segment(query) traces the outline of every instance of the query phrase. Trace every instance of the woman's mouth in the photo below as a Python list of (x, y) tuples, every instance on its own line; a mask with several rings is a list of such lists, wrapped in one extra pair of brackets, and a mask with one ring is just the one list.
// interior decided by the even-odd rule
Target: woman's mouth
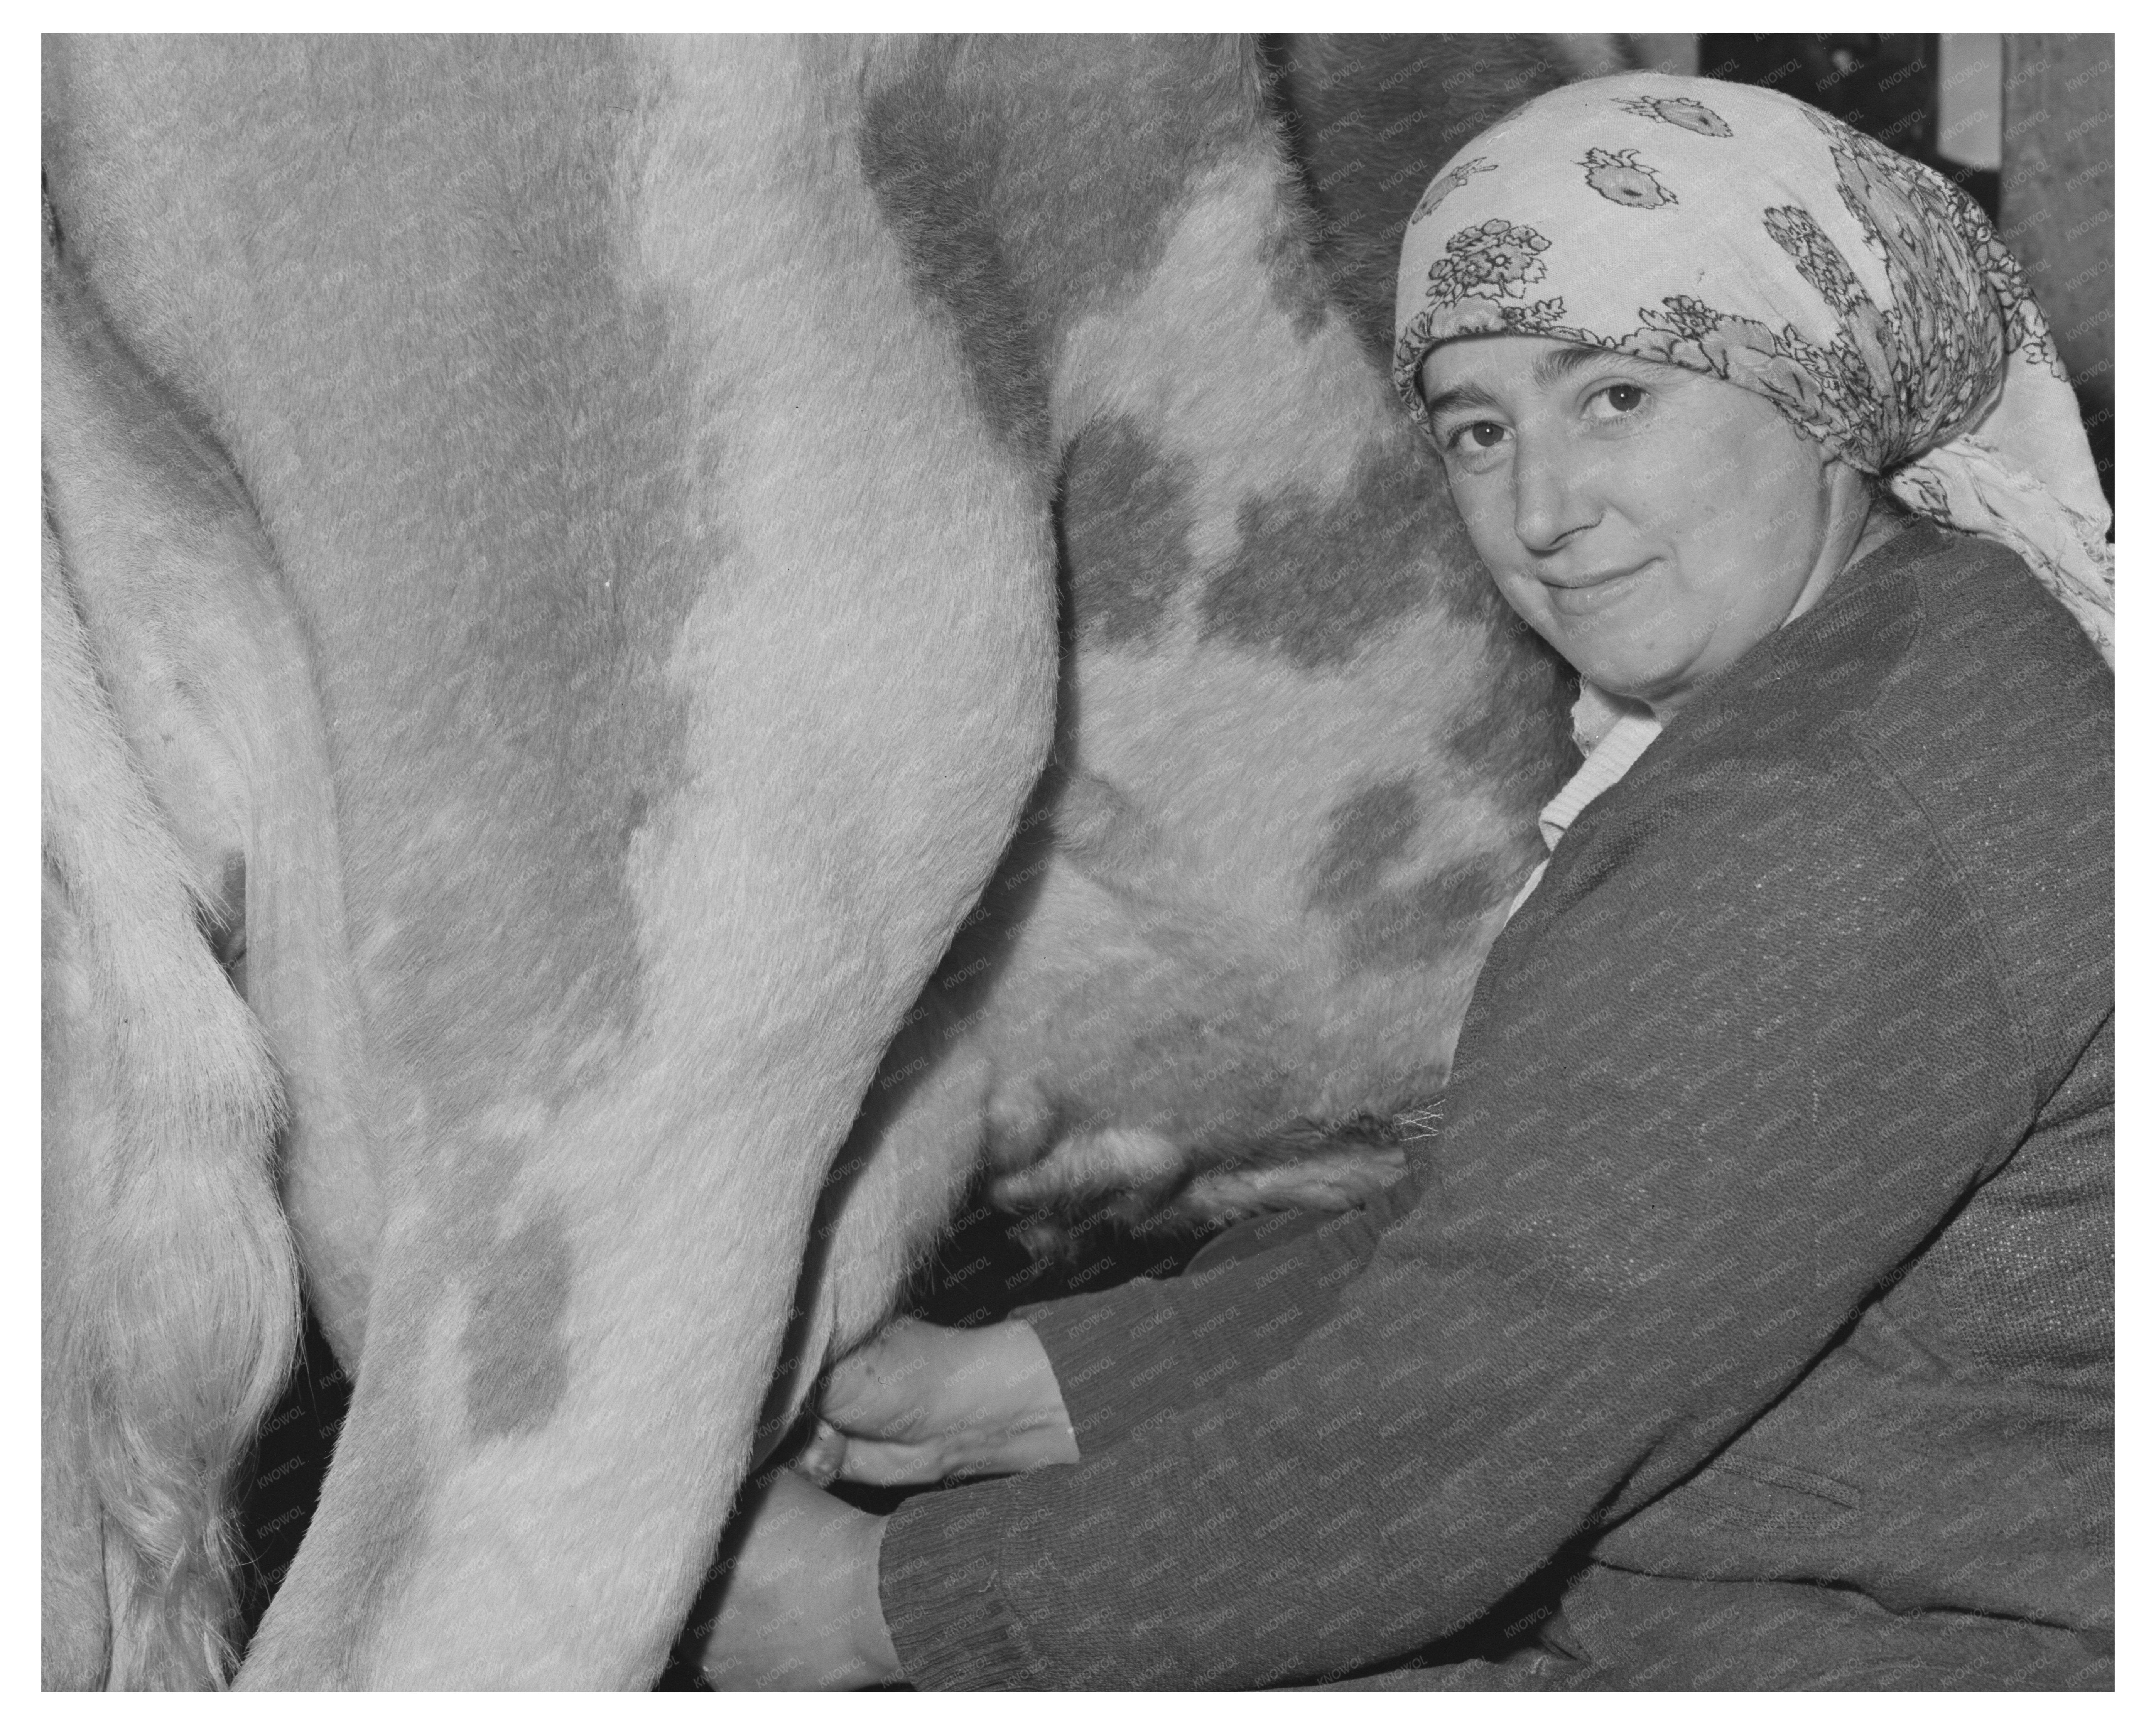
[(1632, 580), (1649, 566), (1650, 562), (1623, 568), (1561, 578), (1546, 576), (1537, 577), (1549, 593), (1551, 603), (1560, 612), (1573, 614), (1593, 609), (1621, 593)]

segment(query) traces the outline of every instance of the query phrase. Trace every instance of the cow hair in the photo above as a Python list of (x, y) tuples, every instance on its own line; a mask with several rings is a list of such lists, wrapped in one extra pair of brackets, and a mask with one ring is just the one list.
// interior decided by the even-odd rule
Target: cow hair
[(1399, 248), (1408, 218), (1430, 179), (1460, 148), (1528, 100), (1572, 81), (1588, 66), (1625, 60), (1621, 51), (1591, 56), (1580, 44), (1542, 35), (1288, 35), (1266, 39), (1265, 56), (1290, 146), (1317, 213), (1318, 260), (1332, 294), (1375, 358), (1389, 370)]
[(136, 361), (110, 340), (97, 309), (56, 254), (57, 227), (46, 221), (42, 822), (44, 915), (44, 1369), (46, 1387), (45, 1676), (48, 1686), (221, 1687), (236, 1664), (236, 1475), (294, 1363), (300, 1317), (298, 1265), (275, 1179), (284, 1088), (264, 1031), (219, 963), (213, 943), (235, 912), (223, 899), (249, 732), (264, 725), (203, 652), (225, 634), (203, 598), (259, 552), (237, 480), (192, 454), (189, 435), (160, 412), (133, 412), (155, 397)]
[[(247, 488), (262, 486), (261, 508), (289, 524), (294, 493), (251, 464), (247, 480), (174, 427), (169, 406), (98, 378), (124, 411), (90, 415), (90, 431), (54, 410), (59, 394), (121, 362), (116, 346), (71, 368), (48, 322), (45, 560), (47, 1680), (161, 1687), (223, 1682), (234, 1661), (231, 1477), (288, 1372), (299, 1318), (295, 1247), (277, 1200), (275, 1147), (287, 1124), (298, 1168), (316, 1139), (364, 1169), (363, 1018), (351, 989), (331, 776), (304, 638)], [(571, 1635), (555, 1616), (511, 1664), (501, 1604), (468, 1588), (456, 1596), (458, 1635), (438, 1639), (432, 1604), (410, 1604), (408, 1620), (367, 1620), (366, 1610), (405, 1609), (393, 1589), (357, 1608), (336, 1566), (405, 1538), (363, 1502), (368, 1455), (411, 1459), (414, 1445), (387, 1421), (363, 1410), (310, 1534), (310, 1550), (252, 1653), (249, 1676), (266, 1685), (331, 1670), (346, 1681), (457, 1670), (485, 1658), (528, 1678), (534, 1652), (587, 1677), (595, 1670), (635, 1679), (666, 1615), (649, 1604), (687, 1574), (696, 1543), (732, 1490), (649, 1490), (644, 1538), (624, 1539), (617, 1519), (593, 1519), (584, 1532), (612, 1542), (621, 1573), (590, 1583)], [(1398, 226), (1429, 173), (1368, 162), (1378, 146), (1422, 135), (1394, 122), (1427, 92), (1374, 73), (1366, 101), (1342, 58), (1353, 46), (1320, 49), (1282, 74), (1246, 46), (1237, 77), (1311, 112), (1295, 122), (1272, 110), (1278, 178), (1301, 176), (1306, 198), (1281, 198), (1251, 226), (1260, 173), (1223, 180), (1222, 206), (1261, 247), (1265, 272), (1257, 288), (1239, 259), (1215, 271), (1238, 288), (1286, 353), (1324, 323), (1328, 297), (1353, 313), (1358, 337), (1380, 359), (1390, 331), (1391, 257)], [(1292, 1117), (1274, 1127), (1265, 1117), (1348, 1106), (1352, 1086), (1251, 1102), (1209, 1129), (1219, 1135), (1169, 1165), (1187, 1147), (1140, 1129), (1095, 1134), (1103, 1139), (1078, 1186), (1135, 1229), (1209, 1226), (1227, 1215), (1278, 1205), (1348, 1208), (1405, 1168), (1414, 1132), (1401, 1119)], [(891, 880), (936, 880), (913, 933), (925, 955), (947, 938), (1045, 747), (1047, 701), (1012, 696), (1012, 714), (1040, 721), (1033, 732), (985, 712), (968, 715), (978, 732), (964, 782), (978, 788), (981, 807), (964, 811), (920, 808), (920, 828)], [(974, 316), (964, 270), (929, 275), (974, 374), (1015, 364), (1008, 321)], [(858, 1282), (804, 1327), (812, 1338), (858, 1337), (865, 1306), (889, 1298), (889, 1264), (855, 1241)], [(252, 901), (247, 1002), (219, 967), (213, 941), (234, 909), (218, 900), (236, 855)], [(889, 1218), (932, 1209), (963, 1173), (955, 1156), (862, 1207), (861, 1232), (890, 1236)], [(785, 1288), (751, 1286), (785, 1249), (769, 1231), (731, 1255), (730, 1286), (764, 1314), (740, 1327), (773, 1337)], [(914, 201), (873, 187), (887, 216), (932, 237), (965, 227), (972, 206), (944, 187)], [(1022, 454), (1039, 391), (975, 389), (988, 428)], [(737, 1381), (759, 1369), (741, 1350), (717, 1392), (696, 1399), (697, 1442), (743, 1418)], [(1464, 84), (1496, 83), (1502, 107), (1563, 80), (1561, 66), (1513, 87), (1491, 77), (1491, 39), (1459, 39), (1450, 64), (1481, 55)], [(1142, 906), (1157, 847), (1110, 844), (1091, 858)], [(297, 1205), (318, 1302), (364, 1313), (364, 1275), (337, 1298)], [(844, 1127), (835, 1091), (802, 1105), (800, 1137)], [(1040, 487), (998, 478), (997, 494), (1016, 524)], [(1487, 91), (1460, 92), (1450, 129), (1480, 128)], [(951, 1060), (952, 1106), (978, 1106), (971, 1065)], [(1045, 550), (1010, 524), (994, 542), (1014, 554)], [(689, 1000), (704, 973), (680, 961), (669, 986)], [(886, 163), (904, 169), (942, 135), (933, 129)], [(47, 210), (48, 319), (56, 249), (64, 244)], [(940, 93), (931, 79), (909, 90), (933, 120)], [(666, 1430), (643, 1409), (629, 1409), (639, 1437)], [(1291, 651), (1270, 669), (1280, 679), (1306, 675)], [(1137, 248), (1116, 266), (1129, 275), (1154, 266)], [(1290, 449), (1276, 485), (1287, 486), (1303, 454)], [(1178, 942), (1206, 944), (1195, 925), (1170, 930)], [(787, 328), (788, 307), (757, 302)], [(715, 873), (681, 862), (685, 882)], [(359, 1335), (331, 1337), (356, 1358)], [(1127, 199), (1099, 200), (1122, 221)]]
[[(1276, 271), (1295, 275), (1291, 254), (1313, 260), (1315, 280), (1297, 286), (1340, 307), (1375, 365), (1389, 370), (1398, 247), (1409, 213), (1445, 159), (1526, 101), (1584, 75), (1624, 68), (1633, 56), (1620, 39), (1515, 36), (1287, 36), (1262, 38), (1253, 63), (1279, 147), (1296, 183), (1284, 187), (1280, 215), (1286, 226)], [(1173, 1238), (1215, 1230), (1250, 1215), (1288, 1208), (1341, 1209), (1358, 1206), (1401, 1175), (1415, 1141), (1433, 1135), (1435, 1103), (1336, 1120), (1292, 1119), (1254, 1133), (1230, 1149), (1186, 1154), (1166, 1169), (1137, 1134), (1123, 1155), (1116, 1133), (1094, 1135), (1061, 1190), (1050, 1185), (1050, 1167), (1012, 1176), (1001, 1201), (1020, 1212), (1013, 1233), (1039, 1260), (1069, 1259), (1083, 1235), (1101, 1224), (1136, 1237), (1161, 1232)]]
[[(95, 1516), (109, 1612), (105, 1670), (52, 1671), (54, 1646), (81, 1646), (83, 1635), (48, 1625), (47, 1677), (127, 1688), (221, 1686), (235, 1663), (234, 1477), (289, 1372), (297, 1337), (298, 1278), (270, 1165), (281, 1104), (278, 1077), (258, 1027), (216, 963), (201, 929), (216, 917), (214, 891), (172, 839), (104, 694), (49, 518), (45, 539), (44, 859), (47, 953), (46, 1373), (65, 1388), (49, 1398), (48, 1419), (67, 1434)], [(47, 1563), (54, 1559), (49, 1480)]]

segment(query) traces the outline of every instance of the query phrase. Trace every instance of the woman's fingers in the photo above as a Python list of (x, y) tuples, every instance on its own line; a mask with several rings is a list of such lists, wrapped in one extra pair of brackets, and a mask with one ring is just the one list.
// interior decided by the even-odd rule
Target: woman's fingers
[(932, 1483), (946, 1476), (949, 1469), (940, 1446), (877, 1440), (850, 1434), (820, 1419), (814, 1437), (791, 1465), (793, 1469), (819, 1486), (827, 1486), (836, 1481), (879, 1486)]
[(1014, 1321), (977, 1330), (947, 1330), (915, 1320), (901, 1320), (834, 1366), (819, 1404), (823, 1425), (814, 1444), (811, 1476), (877, 1485), (925, 1484), (960, 1474), (993, 1474), (1076, 1459), (1077, 1450), (1050, 1362), (1030, 1327)]
[(882, 1486), (931, 1484), (947, 1477), (951, 1471), (938, 1446), (848, 1437), (836, 1477), (854, 1484)]
[(820, 1417), (814, 1436), (793, 1463), (794, 1468), (819, 1486), (827, 1486), (842, 1475), (850, 1443), (845, 1433)]
[(898, 1435), (920, 1422), (937, 1390), (937, 1378), (924, 1332), (934, 1333), (928, 1326), (901, 1319), (880, 1336), (839, 1360), (831, 1369), (819, 1403), (824, 1417), (850, 1432), (865, 1432), (881, 1436)]

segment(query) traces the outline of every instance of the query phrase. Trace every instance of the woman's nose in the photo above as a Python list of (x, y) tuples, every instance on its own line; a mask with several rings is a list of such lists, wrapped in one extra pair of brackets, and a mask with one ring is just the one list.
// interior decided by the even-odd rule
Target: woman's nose
[(1537, 553), (1554, 550), (1572, 534), (1594, 523), (1599, 514), (1584, 474), (1569, 451), (1543, 439), (1520, 440), (1513, 463), (1515, 531), (1521, 542)]

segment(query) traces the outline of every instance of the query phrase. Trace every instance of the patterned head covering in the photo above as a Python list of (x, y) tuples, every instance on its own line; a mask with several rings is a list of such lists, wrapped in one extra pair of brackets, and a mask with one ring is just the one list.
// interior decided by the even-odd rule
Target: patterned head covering
[(1543, 336), (1690, 368), (1764, 396), (1829, 454), (1888, 480), (1894, 495), (1917, 514), (1999, 541), (2017, 552), (2112, 660), (2112, 578), (2107, 506), (2073, 398), (2044, 319), (2016, 263), (1974, 203), (1934, 172), (1789, 95), (1718, 81), (1641, 73), (1584, 81), (1536, 99), (1466, 146), (1430, 183), (1406, 227), (1398, 287), (1394, 383), (1427, 433), (1417, 373), (1430, 349), (1453, 336), (1493, 332)]

